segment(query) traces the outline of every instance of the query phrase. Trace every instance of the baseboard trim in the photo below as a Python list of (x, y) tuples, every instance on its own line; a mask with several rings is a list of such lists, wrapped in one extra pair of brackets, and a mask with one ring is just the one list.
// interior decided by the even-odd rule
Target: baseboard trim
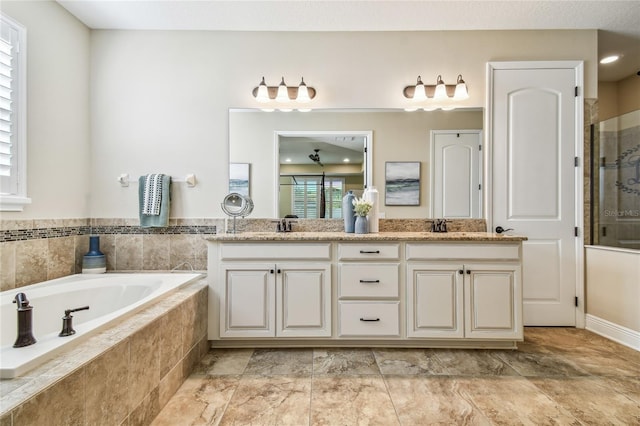
[(638, 351), (640, 351), (640, 332), (635, 331), (625, 327), (592, 315), (586, 314), (586, 329), (614, 341), (629, 347)]

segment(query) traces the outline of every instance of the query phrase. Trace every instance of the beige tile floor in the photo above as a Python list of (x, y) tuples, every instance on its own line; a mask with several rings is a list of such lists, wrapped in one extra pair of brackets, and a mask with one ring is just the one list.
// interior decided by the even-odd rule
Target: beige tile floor
[(640, 425), (640, 353), (584, 330), (569, 328), (525, 328), (525, 340), (516, 351), (424, 349), (318, 349), (211, 349), (194, 372), (172, 398), (154, 421), (154, 425), (409, 425), (453, 424), (486, 425)]

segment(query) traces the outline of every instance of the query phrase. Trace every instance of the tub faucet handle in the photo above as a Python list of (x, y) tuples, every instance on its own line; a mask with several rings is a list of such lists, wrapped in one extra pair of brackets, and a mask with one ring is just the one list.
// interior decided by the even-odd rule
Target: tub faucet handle
[(69, 314), (83, 310), (88, 310), (90, 306), (81, 307), (72, 309), (68, 309), (64, 311), (65, 315), (66, 316), (62, 317), (63, 323), (61, 332), (59, 334), (60, 337), (64, 337), (72, 335), (76, 333), (73, 328), (72, 321), (73, 316)]

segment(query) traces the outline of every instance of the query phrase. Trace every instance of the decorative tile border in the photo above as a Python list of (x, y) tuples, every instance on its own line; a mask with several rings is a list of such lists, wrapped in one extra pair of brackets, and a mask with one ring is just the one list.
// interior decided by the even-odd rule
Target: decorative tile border
[(153, 234), (215, 234), (217, 229), (217, 225), (183, 225), (171, 226), (164, 228), (142, 228), (138, 226), (124, 226), (116, 225), (114, 226), (96, 226), (62, 227), (38, 228), (16, 229), (7, 229), (0, 231), (0, 242), (22, 241), (38, 239), (43, 239), (76, 236), (94, 234), (98, 235), (121, 234), (143, 234), (141, 235)]

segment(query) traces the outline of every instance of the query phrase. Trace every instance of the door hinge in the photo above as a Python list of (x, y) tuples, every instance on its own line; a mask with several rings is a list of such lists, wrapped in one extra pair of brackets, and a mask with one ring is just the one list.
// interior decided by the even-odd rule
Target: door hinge
[(574, 236), (577, 237), (579, 236), (579, 229), (578, 227), (574, 227)]
[(364, 153), (367, 153), (367, 147), (364, 147)]
[(575, 156), (577, 157), (574, 157), (574, 167), (579, 167), (579, 157)]
[(482, 188), (480, 183), (478, 186), (478, 190), (481, 190)]
[(577, 296), (575, 296), (575, 306), (578, 307), (579, 305), (579, 300)]
[(607, 230), (606, 226), (603, 226), (602, 229), (602, 236), (605, 237), (607, 236)]
[(483, 150), (482, 149), (482, 145), (479, 145), (479, 151)]
[(575, 86), (575, 97), (578, 97), (579, 95), (579, 90), (578, 86)]

